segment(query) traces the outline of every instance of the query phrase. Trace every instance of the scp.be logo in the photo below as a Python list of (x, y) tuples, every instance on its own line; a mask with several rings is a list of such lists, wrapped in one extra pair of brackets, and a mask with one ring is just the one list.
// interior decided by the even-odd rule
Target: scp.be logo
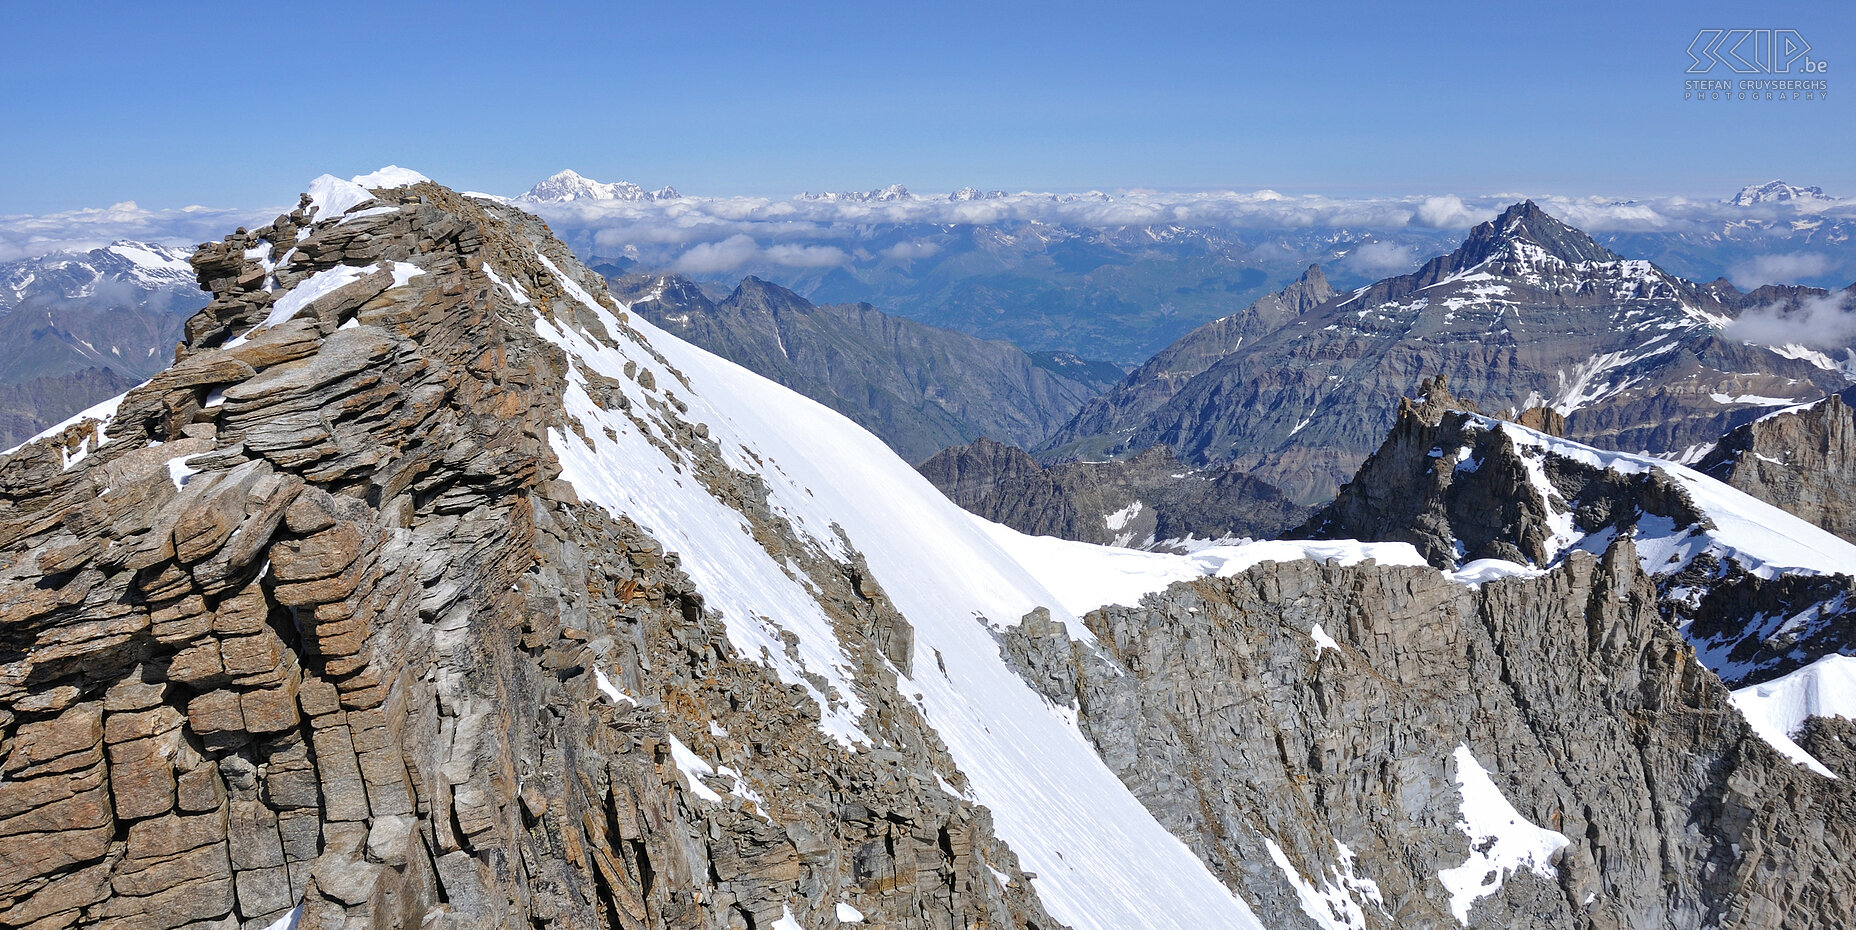
[(1792, 73), (1825, 74), (1828, 70), (1828, 61), (1810, 58), (1811, 46), (1796, 29), (1704, 29), (1699, 30), (1686, 51), (1692, 62), (1686, 71), (1693, 74), (1710, 73), (1718, 64), (1737, 74), (1788, 74)]

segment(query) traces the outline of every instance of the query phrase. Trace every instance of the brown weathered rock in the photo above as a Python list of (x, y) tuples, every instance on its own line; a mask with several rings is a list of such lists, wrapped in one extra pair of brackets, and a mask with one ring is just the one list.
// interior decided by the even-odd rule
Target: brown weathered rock
[(1856, 541), (1856, 414), (1841, 395), (1833, 395), (1805, 409), (1785, 412), (1749, 423), (1727, 434), (1697, 465), (1696, 469), (1791, 512), (1846, 539)]

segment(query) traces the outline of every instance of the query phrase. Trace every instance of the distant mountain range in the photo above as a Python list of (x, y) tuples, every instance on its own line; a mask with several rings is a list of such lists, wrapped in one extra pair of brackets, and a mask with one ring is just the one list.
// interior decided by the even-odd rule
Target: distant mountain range
[(1856, 370), (1856, 354), (1797, 345), (1757, 346), (1723, 332), (1744, 309), (1829, 296), (1811, 289), (1781, 288), (1743, 294), (1724, 281), (1698, 286), (1645, 261), (1625, 259), (1527, 201), (1476, 227), (1458, 249), (1427, 261), (1420, 270), (1337, 295), (1313, 272), (1281, 295), (1191, 333), (1090, 404), (1041, 448), (1046, 461), (1128, 454), (1161, 443), (1191, 464), (1234, 463), (1310, 504), (1328, 498), (1389, 429), (1398, 400), (1422, 374), (1443, 373), (1458, 392), (1490, 412), (1545, 407), (1564, 418), (1566, 435), (1599, 447), (1670, 455), (1697, 454), (1729, 429), (1774, 407), (1810, 401), (1847, 386)]
[(1836, 202), (1838, 198), (1826, 195), (1820, 187), (1802, 187), (1791, 185), (1779, 179), (1762, 184), (1748, 185), (1728, 201), (1737, 206), (1752, 206), (1771, 203), (1814, 202), (1829, 204)]
[[(1518, 197), (1418, 197), (1351, 200), (1268, 191), (1180, 193), (1150, 191), (1055, 193), (989, 191), (969, 187), (947, 194), (913, 192), (900, 183), (861, 191), (810, 193), (787, 199), (683, 197), (660, 207), (637, 185), (620, 182), (624, 195), (563, 199), (527, 194), (519, 201), (542, 212), (564, 240), (593, 261), (633, 260), (641, 271), (676, 271), (702, 283), (729, 286), (748, 274), (779, 283), (818, 304), (868, 302), (890, 313), (1037, 351), (1064, 351), (1133, 367), (1199, 325), (1228, 315), (1296, 280), (1309, 264), (1320, 264), (1335, 287), (1346, 290), (1415, 270), (1427, 257), (1451, 250), (1476, 222), (1495, 216)], [(1840, 287), (1856, 279), (1856, 201), (1836, 199), (1818, 189), (1772, 180), (1720, 199), (1537, 198), (1542, 208), (1585, 230), (1597, 244), (1698, 282), (1727, 277), (1744, 291), (1766, 283)]]
[(681, 197), (676, 190), (667, 186), (651, 192), (631, 182), (599, 182), (588, 179), (571, 170), (564, 170), (545, 179), (514, 199), (518, 204), (561, 204), (579, 202), (642, 202), (675, 200)]
[(58, 252), (0, 264), (0, 315), (27, 306), (46, 306), (72, 300), (116, 299), (141, 306), (170, 304), (183, 294), (190, 303), (199, 287), (187, 259), (192, 250), (122, 239), (102, 248), (81, 252)]
[(791, 291), (750, 276), (723, 298), (713, 299), (691, 280), (673, 275), (620, 275), (607, 278), (613, 292), (638, 314), (675, 335), (833, 407), (874, 432), (908, 461), (919, 462), (943, 448), (990, 436), (1018, 445), (1033, 445), (1123, 374), (1119, 368), (1062, 354), (1030, 355), (1007, 343), (986, 341), (883, 313), (867, 304), (817, 306)]
[(187, 316), (207, 303), (184, 251), (157, 244), (120, 240), (102, 248), (81, 252), (61, 252), (0, 264), (0, 448), (9, 447), (70, 414), (121, 391), (170, 364)]

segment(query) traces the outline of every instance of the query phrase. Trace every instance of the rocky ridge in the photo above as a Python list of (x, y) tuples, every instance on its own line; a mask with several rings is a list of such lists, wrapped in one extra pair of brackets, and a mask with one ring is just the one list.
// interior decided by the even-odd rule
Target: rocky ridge
[(1019, 448), (983, 438), (967, 445), (946, 449), (921, 464), (917, 469), (957, 504), (979, 516), (1031, 535), (1046, 535), (1095, 544), (1176, 550), (1222, 539), (1274, 537), (1304, 521), (1312, 510), (1290, 502), (1280, 490), (1236, 469), (1193, 469), (1179, 463), (1166, 446), (1157, 446), (1131, 458), (1098, 463), (1072, 463), (1044, 466)]
[[(1780, 757), (1732, 710), (1726, 690), (1659, 614), (1657, 591), (1627, 539), (1599, 557), (1580, 551), (1542, 576), (1455, 585), (1429, 569), (1271, 561), (1233, 576), (1174, 586), (1131, 607), (1108, 607), (1087, 616), (1093, 644), (1033, 617), (1007, 633), (1005, 647), (1056, 706), (1074, 708), (1079, 725), (1137, 794), (1226, 881), (1249, 890), (1251, 903), (1270, 926), (1340, 928), (1522, 928), (1833, 927), (1852, 918), (1838, 890), (1856, 876), (1841, 849), (1852, 829), (1850, 782), (1827, 779)], [(1492, 785), (1500, 814), (1481, 815), (1468, 799), (1475, 784)]]
[[(672, 554), (630, 522), (578, 501), (550, 451), (565, 358), (536, 334), (533, 314), (579, 315), (572, 259), (537, 220), (427, 183), (363, 192), (340, 218), (310, 201), (271, 226), (202, 247), (193, 260), (214, 301), (191, 321), (176, 364), (96, 418), (0, 459), (0, 611), (0, 924), (26, 927), (262, 927), (293, 913), (304, 927), (768, 927), (850, 905), (891, 926), (1052, 926), (983, 811), (938, 786), (931, 772), (962, 780), (894, 689), (871, 696), (872, 730), (892, 739), (881, 753), (850, 753), (820, 732), (815, 700), (736, 649)], [(880, 682), (907, 632), (872, 582), (795, 544), (789, 553), (839, 619), (844, 647)], [(792, 537), (747, 483), (680, 425), (705, 480), (735, 496), (768, 540)], [(640, 415), (676, 422), (670, 383)]]
[(1258, 299), (1240, 311), (1201, 326), (1136, 368), (1119, 385), (1090, 402), (1056, 435), (1044, 444), (1042, 454), (1045, 459), (1093, 458), (1119, 449), (1120, 438), (1127, 430), (1125, 424), (1137, 423), (1158, 413), (1184, 386), (1251, 342), (1278, 329), (1337, 296), (1318, 265), (1310, 266), (1297, 281), (1280, 291)]
[(1451, 570), (1492, 562), (1502, 571), (1549, 567), (1577, 551), (1602, 552), (1619, 538), (1635, 539), (1646, 571), (1655, 581), (1666, 621), (1683, 630), (1706, 665), (1736, 687), (1776, 678), (1830, 654), (1856, 652), (1849, 630), (1856, 584), (1856, 547), (1774, 507), (1735, 493), (1680, 465), (1644, 457), (1604, 453), (1516, 425), (1465, 412), (1443, 378), (1426, 380), (1421, 404), (1402, 400), (1394, 430), (1336, 499), (1295, 532), (1294, 536), (1410, 542), (1432, 565)]
[(1803, 408), (1781, 411), (1737, 428), (1722, 438), (1694, 467), (1699, 471), (1782, 508), (1848, 540), (1856, 541), (1856, 415), (1844, 398), (1856, 395), (1847, 391)]

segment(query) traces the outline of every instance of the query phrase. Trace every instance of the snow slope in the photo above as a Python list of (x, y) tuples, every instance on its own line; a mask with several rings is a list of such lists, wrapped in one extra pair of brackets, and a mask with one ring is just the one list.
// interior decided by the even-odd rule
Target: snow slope
[(1782, 677), (1734, 691), (1732, 699), (1754, 730), (1772, 746), (1798, 763), (1829, 777), (1835, 777), (1830, 770), (1792, 740), (1809, 716), (1835, 716), (1856, 720), (1856, 656), (1831, 655)]
[(1185, 555), (1103, 546), (1045, 536), (1031, 536), (977, 517), (970, 517), (996, 544), (1039, 580), (1071, 614), (1080, 616), (1105, 605), (1138, 606), (1142, 597), (1163, 590), (1173, 583), (1204, 577), (1229, 577), (1261, 562), (1309, 559), (1352, 565), (1370, 559), (1380, 564), (1422, 566), (1427, 564), (1412, 544), (1401, 542), (1362, 543), (1349, 540), (1301, 541), (1269, 540), (1207, 547)]
[(1466, 926), (1475, 901), (1500, 889), (1509, 875), (1525, 868), (1553, 882), (1558, 875), (1551, 861), (1556, 852), (1570, 843), (1566, 836), (1528, 822), (1506, 798), (1465, 744), (1455, 749), (1456, 782), (1462, 797), (1461, 816), (1457, 827), (1471, 839), (1471, 855), (1462, 865), (1439, 872), (1438, 878), (1450, 893), (1453, 917)]
[[(630, 516), (682, 557), (681, 565), (723, 616), (735, 645), (748, 655), (760, 655), (787, 681), (805, 683), (804, 670), (824, 676), (834, 693), (820, 696), (826, 732), (853, 747), (869, 740), (854, 724), (858, 709), (849, 664), (803, 582), (746, 535), (744, 518), (713, 497), (628, 417), (595, 406), (583, 388), (587, 370), (618, 380), (638, 410), (647, 409), (647, 390), (623, 373), (629, 361), (689, 406), (682, 418), (705, 425), (731, 466), (763, 477), (771, 506), (823, 553), (846, 555), (845, 541), (865, 556), (873, 575), (915, 629), (915, 677), (904, 684), (971, 783), (975, 799), (991, 808), (999, 835), (1014, 849), (1053, 916), (1077, 929), (1259, 927), (1248, 907), (1157, 821), (1105, 766), (1079, 732), (1003, 663), (989, 626), (1012, 624), (1034, 607), (1045, 606), (1079, 638), (1089, 635), (1071, 611), (997, 540), (867, 431), (810, 400), (632, 318), (633, 339), (610, 313), (565, 274), (563, 286), (617, 336), (609, 340), (536, 316), (538, 330), (573, 358), (568, 408), (585, 429), (550, 435), (566, 475), (583, 498)], [(796, 660), (777, 648), (782, 629), (799, 636)], [(689, 378), (686, 390), (665, 361)]]
[[(1481, 428), (1503, 432), (1531, 463), (1535, 488), (1542, 493), (1556, 537), (1549, 547), (1556, 554), (1572, 548), (1603, 548), (1610, 540), (1587, 539), (1574, 528), (1571, 514), (1552, 506), (1555, 496), (1537, 462), (1542, 454), (1551, 454), (1623, 475), (1659, 471), (1678, 482), (1714, 526), (1710, 528), (1640, 526), (1636, 541), (1645, 571), (1659, 575), (1679, 571), (1704, 552), (1735, 561), (1762, 578), (1798, 571), (1822, 574), (1856, 574), (1856, 545), (1781, 509), (1677, 463), (1653, 457), (1600, 450), (1493, 418), (1477, 417)], [(1475, 467), (1467, 461), (1457, 467), (1461, 470)]]

